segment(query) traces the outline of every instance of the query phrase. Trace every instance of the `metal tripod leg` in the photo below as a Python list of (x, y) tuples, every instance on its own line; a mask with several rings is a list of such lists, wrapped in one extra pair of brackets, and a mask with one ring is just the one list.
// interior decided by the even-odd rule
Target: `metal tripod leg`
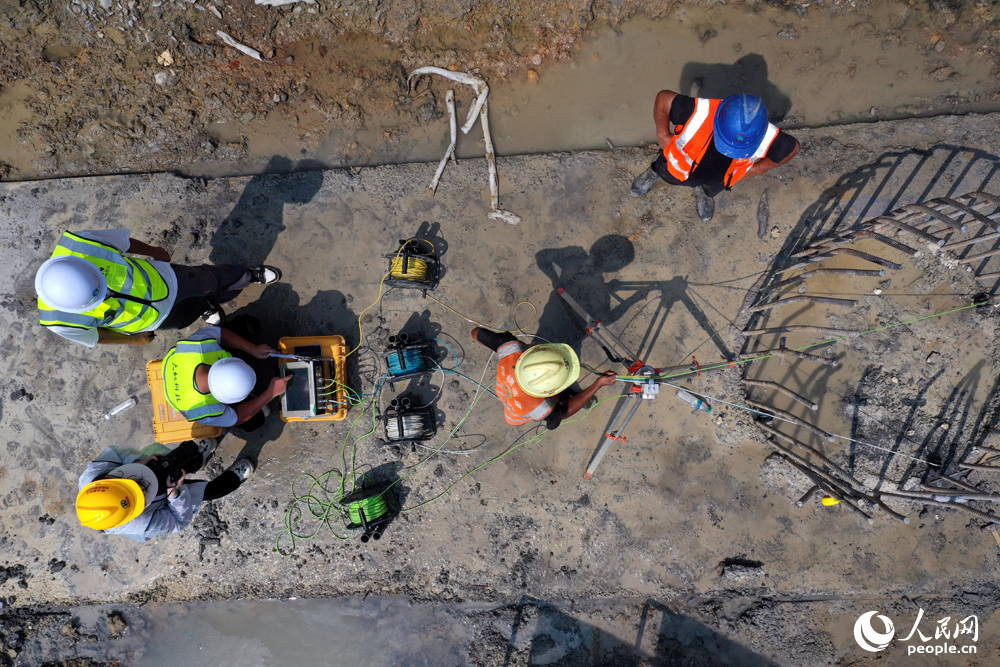
[(594, 337), (604, 348), (609, 349), (620, 357), (628, 359), (627, 367), (638, 358), (626, 345), (598, 321), (593, 318), (568, 294), (564, 288), (558, 288), (557, 292), (570, 307), (585, 321), (588, 334)]
[(608, 429), (603, 435), (588, 465), (584, 475), (584, 479), (590, 479), (613, 442), (627, 440), (623, 434), (626, 427), (636, 412), (642, 401), (641, 394), (631, 393), (631, 384), (628, 389), (629, 393), (626, 397), (626, 401), (618, 408), (613, 416)]

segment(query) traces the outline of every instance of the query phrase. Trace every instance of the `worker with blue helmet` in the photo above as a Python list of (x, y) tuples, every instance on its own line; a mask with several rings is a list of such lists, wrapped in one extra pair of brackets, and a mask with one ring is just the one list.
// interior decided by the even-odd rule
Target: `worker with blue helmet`
[(694, 187), (698, 215), (706, 223), (714, 216), (714, 197), (741, 179), (758, 175), (786, 163), (796, 155), (799, 149), (799, 142), (769, 122), (766, 108), (761, 98), (744, 92), (724, 99), (694, 98), (664, 89), (658, 93), (654, 106), (654, 119), (661, 151), (648, 170), (634, 180), (631, 191), (632, 196), (640, 197), (648, 193), (660, 178), (673, 185)]

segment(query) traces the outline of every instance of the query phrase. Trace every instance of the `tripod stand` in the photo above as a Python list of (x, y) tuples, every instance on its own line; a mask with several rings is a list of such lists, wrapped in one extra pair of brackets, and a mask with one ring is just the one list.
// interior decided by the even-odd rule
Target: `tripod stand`
[[(604, 432), (584, 474), (584, 479), (590, 479), (612, 444), (617, 441), (626, 442), (625, 429), (633, 417), (642, 401), (655, 399), (660, 390), (660, 385), (663, 380), (659, 377), (662, 369), (651, 367), (630, 350), (619, 338), (612, 333), (599, 321), (591, 317), (563, 288), (558, 288), (558, 293), (574, 312), (584, 321), (587, 335), (595, 339), (612, 362), (623, 364), (628, 371), (628, 379), (622, 379), (628, 384), (622, 395), (623, 401), (619, 403), (611, 419), (608, 429)], [(696, 365), (679, 367), (670, 376), (675, 377), (690, 373), (700, 373), (701, 369)]]

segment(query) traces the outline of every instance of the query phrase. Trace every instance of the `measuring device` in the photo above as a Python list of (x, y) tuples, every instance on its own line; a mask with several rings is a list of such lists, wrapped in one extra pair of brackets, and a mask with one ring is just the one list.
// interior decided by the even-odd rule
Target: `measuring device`
[[(655, 399), (660, 394), (660, 386), (663, 380), (659, 377), (663, 369), (651, 367), (637, 355), (598, 320), (589, 315), (564, 288), (558, 288), (557, 292), (572, 310), (586, 323), (585, 327), (587, 336), (593, 338), (602, 348), (611, 362), (624, 364), (629, 378), (621, 380), (628, 385), (610, 421), (608, 429), (604, 432), (584, 474), (585, 479), (591, 479), (598, 466), (614, 442), (626, 442), (625, 429), (637, 411), (642, 401)], [(670, 374), (672, 378), (691, 373), (701, 374), (702, 370), (698, 364), (679, 367)]]
[(307, 420), (331, 416), (338, 412), (341, 404), (337, 396), (337, 370), (338, 362), (335, 358), (321, 356), (322, 350), (321, 345), (307, 345), (293, 348), (294, 354), (273, 353), (269, 355), (283, 360), (279, 367), (279, 376), (292, 378), (281, 398), (281, 413), (283, 418)]

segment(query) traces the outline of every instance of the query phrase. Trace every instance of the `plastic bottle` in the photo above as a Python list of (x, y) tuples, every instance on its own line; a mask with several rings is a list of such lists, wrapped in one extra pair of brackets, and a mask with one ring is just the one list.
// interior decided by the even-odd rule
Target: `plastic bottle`
[(110, 420), (113, 417), (130, 409), (136, 405), (136, 401), (134, 398), (130, 398), (115, 407), (103, 416), (106, 420)]
[(703, 410), (711, 414), (711, 406), (700, 398), (690, 393), (683, 389), (678, 389), (677, 393), (677, 397), (694, 407), (695, 411), (699, 410)]

